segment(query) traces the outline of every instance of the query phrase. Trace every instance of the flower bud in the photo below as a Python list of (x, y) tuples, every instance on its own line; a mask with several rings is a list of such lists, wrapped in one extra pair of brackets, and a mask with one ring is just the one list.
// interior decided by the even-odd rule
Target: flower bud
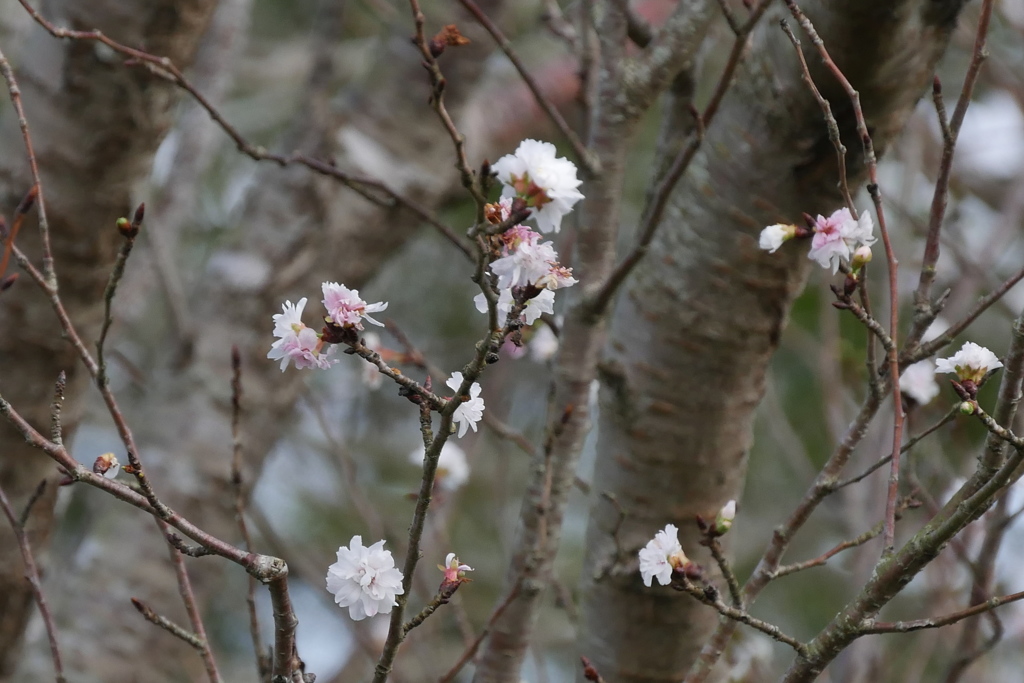
[(734, 520), (736, 512), (736, 500), (729, 500), (719, 511), (715, 520), (715, 530), (718, 535), (723, 535), (730, 530)]
[(113, 453), (106, 453), (96, 458), (93, 465), (93, 472), (101, 475), (109, 479), (114, 479), (120, 471), (121, 467), (116, 457)]
[(852, 270), (855, 273), (872, 260), (872, 252), (870, 246), (866, 245), (862, 245), (854, 251), (851, 262)]
[(973, 402), (967, 401), (963, 401), (959, 406), (959, 410), (961, 414), (968, 415), (972, 415), (975, 411), (975, 407)]

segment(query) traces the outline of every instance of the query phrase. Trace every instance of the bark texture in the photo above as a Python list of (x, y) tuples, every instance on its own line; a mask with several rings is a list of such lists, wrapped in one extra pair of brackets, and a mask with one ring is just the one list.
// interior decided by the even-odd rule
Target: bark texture
[[(798, 223), (802, 212), (827, 214), (840, 206), (835, 157), (819, 109), (801, 78), (793, 47), (778, 27), (778, 13), (767, 16), (751, 52), (690, 170), (674, 194), (667, 217), (646, 260), (622, 293), (614, 316), (602, 379), (600, 433), (584, 574), (580, 654), (590, 657), (605, 678), (623, 683), (648, 683), (681, 680), (716, 622), (716, 614), (684, 594), (659, 586), (644, 588), (637, 567), (636, 552), (666, 523), (676, 523), (686, 553), (710, 571), (714, 563), (698, 546), (695, 514), (710, 519), (729, 498), (740, 498), (751, 444), (753, 413), (763, 394), (766, 368), (809, 267), (805, 244), (788, 245), (772, 256), (758, 249), (757, 236), (763, 226), (778, 222)], [(901, 2), (805, 3), (807, 11), (839, 66), (858, 90), (876, 149), (880, 152), (899, 130), (930, 80), (962, 3), (907, 0)], [(865, 169), (848, 99), (804, 38), (804, 48), (815, 82), (831, 103), (846, 144), (851, 183), (864, 177)]]
[[(34, 25), (18, 53), (10, 56), (19, 81), (45, 189), (55, 262), (65, 305), (86, 341), (95, 339), (102, 310), (102, 294), (120, 239), (114, 225), (119, 216), (130, 215), (133, 185), (148, 174), (150, 158), (170, 124), (170, 109), (176, 97), (173, 87), (141, 69), (125, 68), (122, 59), (89, 42), (59, 42)], [(0, 391), (46, 434), (54, 382), (60, 369), (69, 372), (64, 424), (71, 432), (81, 416), (81, 401), (86, 377), (71, 348), (63, 339), (49, 304), (26, 276), (0, 299)], [(59, 24), (77, 29), (99, 29), (130, 45), (137, 45), (187, 65), (215, 3), (211, 0), (97, 0), (90, 2), (59, 1), (46, 4), (46, 13)], [(35, 505), (27, 526), (35, 549), (45, 549), (53, 514), (55, 470), (49, 460), (31, 448), (6, 423), (0, 424), (0, 481), (19, 510), (43, 478), (51, 479), (47, 494)], [(0, 554), (0, 677), (11, 671), (28, 617), (33, 608), (18, 552)], [(10, 107), (4, 106), (0, 134), (4, 154), (0, 156), (0, 209), (8, 217), (31, 185), (18, 124)], [(19, 235), (19, 245), (39, 261), (38, 234), (30, 220)], [(11, 530), (1, 525), (0, 548), (15, 548)]]

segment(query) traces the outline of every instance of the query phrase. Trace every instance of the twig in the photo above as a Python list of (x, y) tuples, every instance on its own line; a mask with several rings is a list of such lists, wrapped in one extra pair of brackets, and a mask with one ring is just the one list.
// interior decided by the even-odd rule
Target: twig
[[(941, 419), (919, 434), (909, 439), (901, 448), (901, 452), (908, 452), (919, 442), (956, 418), (960, 413), (958, 406), (953, 406)], [(879, 459), (864, 471), (853, 477), (836, 482), (833, 486), (833, 490), (838, 490), (861, 481), (891, 460), (891, 453)]]
[[(193, 645), (199, 652), (204, 664), (210, 683), (220, 683), (221, 679), (214, 656), (207, 637), (201, 614), (191, 584), (183, 556), (175, 550), (174, 545), (169, 543), (171, 560), (174, 566), (179, 592), (191, 624), (196, 641)], [(154, 519), (164, 536), (174, 536), (162, 520)]]
[(806, 646), (796, 639), (782, 632), (777, 626), (756, 618), (751, 615), (744, 610), (732, 607), (721, 601), (717, 591), (711, 586), (698, 586), (684, 578), (680, 581), (674, 581), (671, 586), (676, 589), (687, 593), (702, 603), (716, 609), (720, 614), (728, 619), (745, 624), (761, 632), (777, 641), (788, 645), (796, 651), (798, 655), (803, 655), (806, 651)]
[(438, 679), (438, 683), (450, 683), (474, 656), (495, 623), (501, 616), (520, 592), (522, 582), (517, 582), (503, 601), (495, 608), (490, 617), (487, 624), (477, 637), (465, 650), (450, 670)]
[(832, 59), (809, 19), (803, 13), (794, 0), (785, 0), (792, 14), (811, 39), (824, 63), (843, 87), (852, 105), (857, 126), (864, 152), (869, 179), (868, 190), (872, 197), (885, 250), (888, 269), (889, 297), (889, 335), (893, 342), (893, 348), (887, 353), (894, 412), (892, 446), (892, 457), (886, 502), (885, 525), (883, 537), (883, 555), (889, 555), (894, 551), (895, 537), (895, 514), (898, 501), (899, 459), (904, 419), (899, 382), (899, 362), (896, 347), (899, 327), (898, 264), (888, 231), (878, 183), (877, 162), (872, 140), (861, 107), (859, 94)]
[(928, 342), (922, 343), (915, 352), (911, 353), (904, 352), (900, 360), (901, 364), (910, 364), (930, 356), (948, 344), (958, 335), (970, 326), (979, 316), (1000, 299), (1014, 286), (1024, 278), (1024, 268), (1022, 268), (987, 295), (981, 298), (965, 316), (950, 326), (943, 334)]
[(66, 683), (61, 657), (56, 636), (56, 628), (45, 597), (42, 588), (40, 577), (29, 540), (24, 530), (24, 523), (20, 523), (1, 485), (0, 488), (0, 505), (11, 526), (19, 546), (25, 570), (25, 577), (28, 581), (47, 633), (57, 683)]
[(871, 621), (860, 629), (861, 634), (903, 633), (932, 628), (937, 628), (953, 624), (965, 619), (994, 609), (1002, 605), (1024, 599), (1024, 591), (1013, 594), (992, 598), (982, 603), (952, 614), (941, 617), (908, 621), (886, 622)]
[(842, 142), (837, 122), (833, 114), (829, 101), (823, 97), (812, 78), (803, 52), (800, 40), (796, 37), (786, 20), (781, 20), (780, 25), (782, 30), (793, 44), (800, 66), (802, 74), (802, 79), (807, 85), (822, 111), (828, 133), (829, 139), (836, 151), (838, 176), (839, 180), (838, 186), (843, 195), (845, 204), (856, 219), (857, 211), (854, 205), (847, 178), (846, 159), (847, 148)]
[(201, 651), (206, 648), (206, 644), (202, 638), (197, 635), (178, 625), (169, 619), (158, 614), (144, 603), (136, 598), (131, 598), (131, 602), (144, 618), (154, 624), (186, 643), (195, 649)]
[[(771, 581), (794, 537), (825, 498), (832, 492), (840, 474), (857, 445), (862, 441), (881, 404), (881, 397), (869, 393), (839, 444), (793, 511), (783, 523), (775, 528), (771, 538), (754, 571), (743, 587), (744, 604), (749, 606)], [(712, 668), (722, 655), (735, 629), (735, 622), (727, 620), (721, 622), (713, 634), (705, 643), (696, 661), (685, 679), (686, 683), (705, 681)]]
[(600, 162), (589, 150), (546, 95), (522, 62), (509, 41), (497, 26), (480, 8), (473, 0), (458, 0), (473, 15), (476, 20), (491, 36), (513, 65), (541, 108), (570, 144), (580, 163), (592, 178), (600, 173)]
[(40, 500), (47, 487), (47, 481), (44, 477), (39, 483), (29, 498), (24, 507), (18, 521), (20, 528), (24, 529), (28, 522), (29, 517), (34, 506)]
[[(242, 444), (240, 424), (242, 391), (241, 382), (241, 355), (237, 346), (233, 346), (231, 356), (232, 374), (231, 389), (232, 393), (231, 408), (232, 457), (231, 466), (231, 480), (234, 491), (234, 501), (236, 520), (246, 550), (252, 551), (254, 547), (245, 518), (246, 495), (244, 491), (242, 469)], [(249, 575), (246, 601), (249, 614), (249, 628), (254, 648), (258, 673), (261, 681), (267, 680), (270, 673), (270, 663), (262, 651), (262, 638), (258, 618), (255, 599), (256, 579)]]
[[(56, 282), (46, 209), (43, 189), (38, 166), (28, 125), (28, 119), (25, 114), (21, 99), (21, 93), (16, 79), (4, 53), (0, 49), (0, 72), (7, 83), (10, 98), (19, 122), (28, 161), (38, 209), (42, 256), (42, 271), (46, 282), (52, 287), (56, 287)], [(13, 229), (12, 238), (8, 246), (13, 246)], [(5, 249), (5, 262), (8, 249)]]
[(423, 58), (423, 64), (429, 75), (432, 88), (430, 103), (445, 127), (454, 145), (457, 159), (456, 166), (460, 173), (463, 185), (473, 197), (477, 205), (478, 223), (482, 218), (483, 206), (486, 202), (480, 182), (470, 165), (465, 150), (465, 138), (459, 131), (444, 105), (444, 93), (447, 83), (439, 67), (437, 59), (428, 42), (424, 32), (425, 18), (417, 0), (409, 0), (415, 26), (415, 43), (419, 49)]
[(726, 581), (733, 607), (739, 609), (743, 609), (743, 602), (740, 587), (735, 574), (722, 548), (718, 538), (712, 536), (707, 539), (707, 544), (712, 556), (716, 562)]
[[(794, 573), (826, 564), (829, 559), (846, 550), (861, 546), (880, 535), (883, 530), (883, 523), (879, 522), (875, 526), (855, 538), (838, 544), (829, 550), (815, 558), (801, 562), (779, 567), (773, 574), (773, 578), (777, 578)], [(910, 505), (910, 499), (903, 499), (897, 510), (897, 519), (901, 514)]]
[[(38, 186), (33, 186), (20, 202), (16, 208), (12, 225), (8, 230), (0, 215), (0, 238), (3, 242), (3, 253), (0, 259), (0, 278), (5, 274), (12, 248), (28, 213), (31, 209), (36, 199), (38, 191)], [(10, 282), (6, 278), (3, 282)]]
[(97, 384), (106, 385), (108, 381), (104, 351), (105, 343), (112, 321), (112, 311), (113, 301), (118, 285), (123, 277), (126, 264), (132, 250), (143, 220), (145, 211), (145, 203), (137, 206), (133, 219), (130, 223), (124, 217), (118, 220), (117, 227), (124, 240), (113, 267), (103, 296), (104, 306), (104, 312), (100, 335), (96, 345), (98, 372), (96, 378)]
[[(39, 25), (56, 38), (100, 42), (115, 52), (130, 58), (131, 63), (143, 64), (153, 75), (173, 83), (191, 96), (232, 140), (239, 151), (255, 161), (270, 161), (280, 166), (299, 165), (339, 181), (372, 203), (385, 208), (402, 207), (432, 226), (470, 259), (473, 252), (455, 232), (419, 203), (393, 190), (381, 180), (340, 170), (330, 161), (321, 160), (301, 153), (283, 154), (270, 152), (265, 148), (251, 143), (227, 121), (217, 108), (188, 81), (180, 70), (171, 60), (123, 45), (109, 38), (99, 31), (77, 31), (58, 27), (44, 18), (24, 0), (18, 1)], [(383, 194), (383, 198), (374, 193)]]
[(936, 275), (936, 266), (940, 253), (940, 235), (947, 205), (948, 191), (957, 139), (970, 102), (981, 67), (987, 56), (986, 41), (993, 5), (992, 0), (983, 0), (980, 12), (972, 59), (966, 73), (960, 95), (952, 117), (947, 124), (944, 120), (945, 110), (941, 103), (941, 86), (936, 78), (933, 91), (936, 109), (939, 114), (944, 143), (929, 215), (929, 223), (918, 286), (913, 296), (916, 314), (907, 342), (913, 344), (920, 340), (935, 315), (930, 297), (930, 291)]

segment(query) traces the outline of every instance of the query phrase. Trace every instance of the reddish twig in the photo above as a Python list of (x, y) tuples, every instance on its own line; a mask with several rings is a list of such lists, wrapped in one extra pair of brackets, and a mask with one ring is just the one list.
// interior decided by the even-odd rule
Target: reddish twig
[[(860, 102), (860, 95), (832, 59), (809, 19), (803, 13), (794, 0), (785, 0), (791, 13), (810, 38), (825, 65), (840, 83), (849, 98), (853, 108), (857, 129), (864, 151), (869, 180), (868, 189), (873, 201), (885, 250), (888, 269), (889, 299), (889, 335), (894, 345), (888, 352), (889, 379), (894, 406), (892, 457), (886, 502), (885, 525), (883, 536), (883, 554), (887, 555), (893, 553), (895, 541), (895, 518), (898, 496), (900, 450), (904, 420), (899, 382), (899, 364), (897, 348), (899, 313), (898, 284), (898, 263), (891, 241), (886, 221), (878, 184), (877, 161), (872, 141)], [(806, 76), (809, 81), (811, 76), (807, 71)]]
[[(12, 69), (3, 52), (0, 50), (0, 72), (7, 83), (10, 98), (19, 122), (33, 184), (33, 190), (38, 207), (39, 225), (41, 241), (43, 272), (48, 283), (55, 286), (56, 284), (45, 201), (39, 170), (28, 125), (28, 120), (25, 114), (21, 99), (21, 93)], [(12, 234), (9, 243), (5, 245), (4, 264), (5, 266), (16, 230), (12, 229)], [(5, 271), (0, 267), (0, 276)]]
[(972, 59), (967, 71), (958, 101), (951, 118), (947, 124), (941, 97), (941, 85), (936, 77), (934, 84), (933, 95), (943, 134), (943, 149), (929, 215), (929, 223), (918, 287), (914, 294), (916, 313), (914, 323), (908, 337), (908, 343), (913, 344), (919, 341), (936, 314), (930, 299), (930, 291), (936, 275), (936, 266), (940, 253), (940, 235), (946, 209), (949, 184), (957, 139), (970, 102), (981, 67), (987, 56), (986, 41), (993, 5), (992, 0), (983, 0), (980, 12)]

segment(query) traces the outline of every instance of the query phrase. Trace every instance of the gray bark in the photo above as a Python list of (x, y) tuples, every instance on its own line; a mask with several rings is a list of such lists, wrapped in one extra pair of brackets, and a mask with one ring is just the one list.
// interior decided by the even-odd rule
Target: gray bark
[[(600, 434), (583, 582), (581, 654), (590, 657), (606, 680), (633, 683), (681, 680), (716, 623), (716, 614), (687, 596), (659, 586), (644, 588), (637, 567), (636, 553), (665, 523), (676, 523), (685, 552), (709, 571), (714, 564), (697, 544), (696, 514), (710, 520), (727, 500), (741, 497), (755, 409), (763, 394), (766, 368), (809, 267), (804, 244), (788, 245), (773, 255), (757, 249), (759, 229), (775, 222), (800, 222), (802, 212), (827, 214), (842, 204), (836, 185), (836, 161), (820, 111), (801, 78), (792, 46), (769, 15), (691, 170), (673, 195), (669, 212), (648, 257), (621, 295), (611, 328), (601, 396)], [(881, 151), (899, 130), (931, 78), (962, 2), (804, 3), (831, 54), (859, 92), (876, 149)], [(830, 101), (847, 146), (851, 183), (864, 176), (865, 169), (848, 99), (804, 39), (815, 82)], [(615, 538), (620, 513), (602, 494), (614, 496), (625, 515)]]

